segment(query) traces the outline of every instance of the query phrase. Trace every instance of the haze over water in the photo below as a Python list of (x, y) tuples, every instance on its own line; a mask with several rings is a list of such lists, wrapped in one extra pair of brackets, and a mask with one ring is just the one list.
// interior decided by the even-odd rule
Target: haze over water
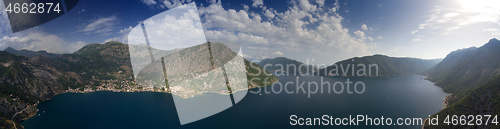
[[(223, 127), (230, 128), (359, 128), (368, 127), (363, 124), (355, 126), (330, 125), (296, 126), (290, 126), (290, 115), (296, 115), (302, 118), (320, 118), (324, 115), (342, 118), (359, 115), (367, 115), (372, 118), (392, 118), (394, 124), (397, 118), (420, 118), (424, 119), (442, 109), (443, 105), (442, 101), (447, 94), (420, 75), (406, 75), (408, 76), (348, 78), (354, 83), (360, 81), (367, 85), (363, 94), (349, 94), (344, 90), (342, 94), (328, 93), (324, 87), (324, 93), (311, 94), (309, 99), (307, 94), (299, 93), (287, 94), (284, 90), (278, 94), (273, 93), (270, 86), (261, 89), (261, 94), (248, 93), (245, 98), (232, 107), (217, 114), (201, 120), (181, 126), (177, 116), (176, 110), (171, 94), (147, 92), (130, 93), (99, 92), (82, 94), (78, 93), (69, 93), (58, 95), (47, 101), (43, 102), (38, 106), (40, 110), (37, 115), (23, 122), (22, 125), (27, 129), (57, 129), (70, 128), (77, 129), (100, 128), (207, 128), (219, 128)], [(307, 82), (314, 82), (321, 83), (321, 78), (317, 76), (300, 76), (299, 82), (306, 81), (304, 88), (307, 92)], [(205, 94), (190, 99), (194, 101), (206, 101), (214, 97), (219, 97), (223, 95), (213, 94)], [(421, 125), (407, 126), (391, 125), (377, 126), (373, 125), (369, 128), (421, 128)], [(328, 81), (332, 84), (337, 81), (345, 83), (347, 77), (323, 77), (323, 81)], [(289, 76), (279, 76), (280, 81), (283, 85), (287, 82), (295, 82), (297, 78)], [(287, 87), (289, 91), (297, 91), (294, 84)], [(254, 92), (260, 89), (252, 89), (248, 92)], [(271, 93), (266, 94), (265, 89)], [(280, 90), (276, 87), (275, 91)]]

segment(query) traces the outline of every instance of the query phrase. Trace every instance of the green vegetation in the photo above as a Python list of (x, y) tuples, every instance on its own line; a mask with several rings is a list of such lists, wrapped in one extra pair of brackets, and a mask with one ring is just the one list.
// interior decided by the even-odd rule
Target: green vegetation
[[(278, 78), (269, 72), (265, 70), (263, 70), (263, 68), (256, 64), (249, 61), (245, 59), (244, 61), (246, 66), (247, 74), (248, 86), (251, 87), (257, 85), (261, 87), (263, 87), (271, 84), (279, 80), (278, 79)], [(249, 75), (251, 74), (249, 73), (255, 74), (259, 73), (260, 70), (260, 74), (259, 74), (256, 76)], [(253, 66), (258, 67), (258, 69), (251, 67)], [(266, 81), (270, 83), (264, 84), (265, 83), (263, 82)], [(257, 78), (259, 79), (255, 79), (252, 81), (253, 78)], [(272, 76), (267, 76), (270, 75)]]
[[(364, 64), (366, 68), (366, 73), (369, 77), (369, 70), (370, 64), (376, 64), (378, 67), (378, 76), (390, 76), (410, 74), (417, 74), (425, 71), (429, 69), (437, 64), (442, 60), (439, 59), (427, 60), (415, 58), (404, 58), (390, 57), (383, 55), (372, 55), (374, 56), (356, 57), (334, 63), (337, 65), (338, 73), (340, 76), (342, 73), (341, 65), (347, 72), (346, 76), (352, 76), (352, 65), (355, 65), (354, 70), (354, 76), (357, 76), (357, 70), (363, 68), (357, 66), (360, 64)], [(331, 70), (335, 69), (335, 65), (331, 65), (325, 69), (318, 70), (320, 75), (326, 75), (325, 73), (329, 74)], [(371, 72), (371, 76), (376, 76), (376, 67), (372, 67)], [(347, 70), (348, 64), (350, 68)], [(335, 72), (332, 73), (335, 74)]]
[[(227, 87), (222, 87), (218, 85), (223, 85), (227, 86), (227, 81), (220, 81), (225, 79), (224, 74), (229, 75), (235, 78), (234, 82), (231, 85), (231, 90), (237, 91), (239, 90), (251, 88), (269, 85), (279, 80), (267, 71), (268, 75), (264, 74), (265, 70), (261, 67), (254, 63), (249, 62), (230, 49), (227, 45), (218, 42), (214, 42), (209, 44), (212, 51), (212, 55), (209, 54), (208, 43), (205, 43), (175, 51), (163, 58), (164, 62), (157, 60), (151, 63), (144, 63), (146, 64), (143, 68), (139, 68), (137, 75), (136, 80), (139, 85), (145, 86), (162, 87), (166, 84), (162, 71), (164, 67), (168, 74), (168, 86), (177, 88), (172, 88), (172, 93), (180, 96), (184, 98), (188, 98), (205, 93), (217, 93), (226, 94), (228, 89)], [(260, 70), (260, 74), (247, 74), (250, 73), (258, 73)], [(249, 67), (251, 63), (255, 67)], [(245, 65), (246, 69), (242, 69), (243, 65)], [(221, 72), (223, 68), (226, 73)], [(132, 60), (133, 64), (137, 60)], [(208, 86), (207, 84), (212, 85), (216, 86)], [(135, 56), (135, 53), (130, 54)]]
[(500, 41), (496, 39), (491, 39), (489, 42), (479, 48), (472, 47), (451, 52), (448, 56), (434, 68), (426, 72), (428, 75), (429, 80), (436, 82), (436, 85), (442, 87), (445, 92), (453, 93), (453, 99), (450, 100), (451, 105), (430, 117), (434, 118), (439, 115), (439, 125), (430, 126), (426, 124), (425, 128), (500, 128), (498, 125), (492, 125), (492, 117), (487, 126), (485, 122), (487, 119), (483, 119), (483, 124), (479, 125), (457, 126), (453, 126), (443, 123), (447, 115), (466, 115), (468, 118), (468, 115), (500, 115), (500, 58), (497, 57), (500, 55)]
[[(298, 74), (301, 72), (304, 73), (312, 73), (315, 67), (309, 66), (299, 61), (294, 60), (286, 58), (287, 57), (277, 57), (273, 59), (265, 59), (261, 61), (258, 63), (261, 67), (265, 67), (266, 70), (270, 71), (279, 70), (283, 70), (289, 74), (294, 74), (294, 73)], [(302, 67), (298, 67), (302, 65), (304, 66)], [(291, 67), (286, 67), (289, 66)]]
[[(37, 55), (30, 59), (22, 56), (17, 56), (8, 52), (0, 51), (0, 98), (6, 98), (7, 101), (16, 103), (0, 103), (0, 112), (6, 113), (4, 114), (0, 113), (0, 128), (10, 128), (12, 123), (9, 124), (11, 118), (14, 113), (10, 110), (1, 110), (2, 109), (9, 109), (13, 107), (20, 108), (24, 108), (25, 104), (32, 104), (38, 101), (46, 100), (59, 93), (64, 93), (68, 88), (84, 91), (86, 87), (95, 90), (100, 86), (104, 85), (104, 88), (127, 89), (131, 88), (144, 89), (144, 87), (135, 84), (133, 76), (128, 45), (117, 42), (109, 42), (104, 44), (90, 44), (71, 54), (65, 54), (50, 58)], [(215, 63), (227, 62), (237, 53), (228, 53), (230, 49), (221, 45), (220, 44), (219, 48), (215, 48), (214, 57), (221, 57)], [(275, 76), (267, 76), (263, 74), (255, 76), (262, 79), (252, 82), (261, 86), (265, 86), (278, 80)], [(191, 54), (187, 57), (197, 56), (196, 60), (205, 58), (199, 54), (192, 54), (196, 47), (182, 51), (186, 54)], [(201, 65), (192, 64), (188, 63), (184, 64), (179, 64), (180, 66), (175, 68), (184, 68), (187, 66), (199, 67)], [(255, 71), (255, 69), (249, 69), (250, 61), (244, 60), (248, 71)], [(166, 55), (172, 52), (162, 52), (155, 49), (155, 53), (162, 55)], [(156, 91), (165, 91), (164, 87), (154, 89)], [(269, 84), (263, 84), (264, 78), (268, 80)], [(20, 118), (16, 118), (14, 122), (19, 122)], [(184, 69), (177, 69), (184, 73)], [(198, 49), (202, 48), (203, 45), (199, 45)], [(192, 60), (196, 63), (202, 61)], [(258, 65), (253, 64), (263, 71)], [(154, 77), (163, 77), (158, 75)], [(249, 79), (253, 76), (247, 76)], [(24, 116), (15, 116), (18, 117), (26, 117)], [(251, 80), (248, 80), (249, 85)], [(243, 81), (240, 83), (247, 83)]]
[(443, 91), (449, 93), (453, 93), (453, 97), (457, 99), (453, 99), (449, 102), (453, 103), (458, 101), (466, 95), (473, 89), (477, 87), (485, 82), (490, 80), (496, 76), (500, 74), (500, 58), (498, 57), (500, 54), (500, 42), (496, 39), (491, 39), (489, 42), (479, 48), (472, 47), (451, 52), (446, 58), (432, 69), (426, 72), (428, 75), (428, 79), (436, 83), (436, 85), (442, 87)]
[[(28, 94), (24, 92), (18, 88), (7, 83), (2, 83), (4, 84), (0, 85), (0, 98), (13, 98), (18, 97), (20, 102), (21, 101), (27, 103), (34, 103), (40, 99), (30, 94)], [(7, 101), (12, 102), (12, 99), (7, 99)], [(12, 95), (12, 96), (9, 95), (13, 94)]]
[(486, 125), (486, 118), (483, 118), (483, 123), (481, 126), (477, 125), (471, 126), (458, 126), (460, 125), (454, 126), (443, 123), (446, 116), (450, 115), (450, 120), (452, 115), (467, 115), (465, 116), (472, 115), (490, 115), (494, 116), (496, 115), (500, 115), (500, 76), (498, 76), (493, 79), (485, 83), (474, 89), (467, 95), (462, 99), (453, 104), (439, 112), (430, 117), (432, 118), (436, 118), (436, 116), (439, 116), (439, 121), (440, 123), (436, 126), (429, 126), (427, 122), (425, 128), (500, 128), (500, 126), (492, 124), (493, 118), (490, 119), (488, 125)]

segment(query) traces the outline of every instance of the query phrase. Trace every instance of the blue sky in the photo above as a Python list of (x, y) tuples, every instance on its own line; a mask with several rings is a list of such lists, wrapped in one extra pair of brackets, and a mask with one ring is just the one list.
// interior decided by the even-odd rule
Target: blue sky
[(87, 44), (114, 40), (125, 42), (128, 32), (141, 21), (160, 13), (187, 3), (195, 2), (198, 10), (206, 38), (224, 38), (240, 43), (243, 53), (247, 59), (259, 59), (283, 56), (305, 62), (330, 64), (338, 61), (356, 56), (364, 56), (376, 54), (383, 54), (396, 57), (414, 57), (427, 59), (438, 58), (443, 58), (450, 52), (455, 50), (474, 46), (479, 47), (492, 38), (500, 38), (500, 8), (492, 6), (500, 3), (494, 0), (444, 0), (440, 1), (430, 0), (414, 0), (410, 1), (392, 0), (338, 0), (246, 0), (230, 1), (202, 0), (198, 1), (184, 0), (126, 0), (80, 0), (77, 6), (66, 14), (54, 20), (37, 27), (16, 33), (11, 33), (5, 10), (0, 13), (0, 49), (11, 47), (18, 49), (41, 50), (57, 53), (68, 53), (73, 52)]

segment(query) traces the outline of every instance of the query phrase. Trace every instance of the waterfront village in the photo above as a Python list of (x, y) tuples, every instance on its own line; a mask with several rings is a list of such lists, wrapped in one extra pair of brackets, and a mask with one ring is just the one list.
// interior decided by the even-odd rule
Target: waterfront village
[(124, 92), (140, 92), (145, 91), (162, 92), (166, 92), (165, 87), (150, 87), (138, 85), (137, 84), (133, 79), (131, 76), (127, 77), (119, 77), (119, 79), (110, 79), (108, 80), (98, 79), (93, 76), (92, 78), (97, 85), (92, 85), (88, 84), (84, 87), (72, 89), (70, 86), (66, 91), (67, 92), (80, 93), (86, 93), (98, 91), (103, 91)]

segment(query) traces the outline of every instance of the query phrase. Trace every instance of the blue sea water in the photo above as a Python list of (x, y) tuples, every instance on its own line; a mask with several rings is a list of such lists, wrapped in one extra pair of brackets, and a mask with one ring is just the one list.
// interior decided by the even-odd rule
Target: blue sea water
[[(320, 84), (322, 79), (332, 84), (338, 81), (344, 83), (348, 79), (352, 82), (350, 91), (354, 91), (352, 85), (357, 82), (363, 82), (365, 86), (364, 92), (360, 94), (355, 93), (348, 94), (345, 86), (343, 93), (337, 94), (332, 91), (329, 94), (325, 86), (323, 93), (309, 94), (300, 92), (289, 94), (283, 90), (279, 93), (274, 93), (271, 88), (275, 88), (274, 91), (279, 91), (279, 85), (265, 87), (260, 89), (251, 89), (243, 99), (232, 107), (212, 116), (184, 125), (180, 125), (172, 95), (167, 93), (142, 92), (132, 93), (102, 91), (93, 93), (67, 93), (58, 95), (47, 101), (42, 102), (39, 106), (39, 114), (21, 123), (27, 129), (107, 129), (114, 128), (119, 129), (156, 128), (421, 128), (421, 125), (367, 125), (363, 121), (358, 125), (298, 125), (292, 126), (290, 116), (295, 115), (301, 118), (320, 118), (324, 115), (341, 118), (359, 115), (367, 116), (371, 118), (392, 118), (392, 124), (396, 124), (397, 118), (420, 118), (424, 119), (442, 109), (443, 105), (442, 101), (447, 94), (420, 75), (407, 75), (403, 76), (381, 77), (333, 77), (303, 76), (299, 78), (290, 76), (279, 76), (280, 83), (295, 82), (299, 79), (299, 83), (305, 82), (304, 87), (307, 93), (307, 82), (315, 82)], [(218, 94), (206, 94), (189, 99), (195, 101), (206, 101), (211, 98), (223, 96)], [(288, 91), (297, 91), (296, 84), (287, 87)], [(357, 90), (361, 91), (360, 85)], [(341, 90), (338, 86), (337, 92)]]

